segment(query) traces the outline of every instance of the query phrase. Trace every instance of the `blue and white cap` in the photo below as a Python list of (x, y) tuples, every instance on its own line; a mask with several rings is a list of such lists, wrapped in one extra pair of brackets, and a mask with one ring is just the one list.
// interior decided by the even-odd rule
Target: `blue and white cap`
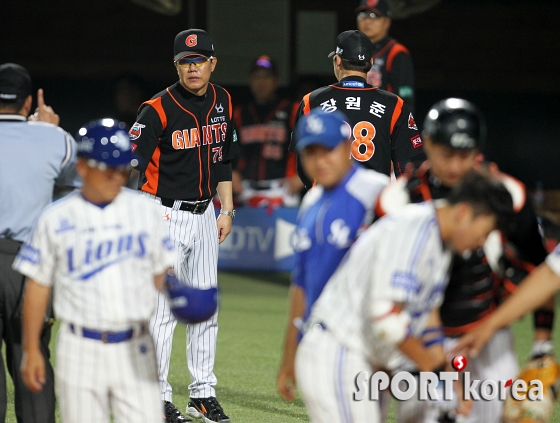
[(169, 298), (172, 312), (179, 321), (186, 324), (199, 323), (207, 320), (215, 314), (218, 306), (218, 289), (214, 287), (207, 289), (200, 289), (185, 285), (174, 274), (166, 273), (166, 284), (167, 294)]
[(88, 159), (88, 165), (96, 166), (102, 170), (109, 167), (137, 166), (138, 162), (133, 153), (129, 134), (125, 123), (106, 118), (89, 122), (88, 124), (79, 129), (78, 134), (76, 138), (78, 146), (77, 156)]
[(325, 112), (318, 108), (311, 110), (309, 115), (302, 116), (297, 125), (295, 133), (297, 149), (300, 151), (310, 145), (319, 145), (331, 150), (338, 146), (341, 143), (350, 139), (351, 135), (350, 125), (347, 122), (347, 118), (343, 113), (336, 111), (329, 113)]

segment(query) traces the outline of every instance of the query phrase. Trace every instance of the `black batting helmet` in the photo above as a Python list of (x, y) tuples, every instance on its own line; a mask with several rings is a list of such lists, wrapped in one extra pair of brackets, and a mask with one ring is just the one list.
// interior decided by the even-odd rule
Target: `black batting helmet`
[(484, 141), (486, 133), (486, 128), (483, 116), (477, 108), (473, 104), (466, 100), (457, 98), (449, 98), (440, 101), (433, 105), (429, 111), (424, 123), (423, 136), (431, 138), (433, 142), (445, 145), (455, 149), (480, 149)]

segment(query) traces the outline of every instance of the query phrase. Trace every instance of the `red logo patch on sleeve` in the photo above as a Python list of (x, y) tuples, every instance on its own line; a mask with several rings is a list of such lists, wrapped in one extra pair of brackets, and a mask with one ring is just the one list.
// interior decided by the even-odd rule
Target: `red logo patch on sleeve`
[(131, 149), (133, 153), (134, 153), (137, 148), (137, 144), (135, 143), (131, 143)]
[(142, 128), (145, 128), (145, 125), (140, 124), (137, 122), (135, 122), (131, 128), (129, 132), (130, 137), (132, 141), (133, 141), (139, 138), (140, 137)]
[(417, 126), (413, 117), (412, 113), (409, 114), (408, 123), (408, 127), (409, 129), (418, 130)]
[(413, 148), (418, 148), (422, 146), (423, 144), (423, 143), (421, 139), (420, 135), (417, 135), (411, 138), (411, 142), (413, 146)]

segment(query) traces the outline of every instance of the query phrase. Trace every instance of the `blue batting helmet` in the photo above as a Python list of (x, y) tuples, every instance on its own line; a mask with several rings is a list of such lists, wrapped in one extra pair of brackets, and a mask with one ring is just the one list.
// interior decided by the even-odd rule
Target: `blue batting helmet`
[(171, 310), (178, 321), (188, 324), (203, 322), (213, 316), (217, 309), (218, 305), (218, 288), (203, 289), (199, 289), (185, 285), (178, 280), (176, 276), (169, 273), (166, 276), (166, 283), (167, 293), (170, 300)]
[(343, 113), (336, 111), (328, 113), (317, 108), (312, 110), (309, 115), (302, 116), (297, 125), (295, 133), (296, 139), (296, 146), (300, 151), (310, 145), (319, 145), (331, 150), (338, 146), (342, 142), (351, 138), (350, 126), (346, 123), (348, 119)]
[(127, 131), (126, 125), (122, 122), (107, 118), (89, 122), (78, 131), (77, 141), (78, 147), (77, 155), (86, 159), (101, 169), (108, 167), (136, 166), (138, 162), (132, 151), (130, 137)]

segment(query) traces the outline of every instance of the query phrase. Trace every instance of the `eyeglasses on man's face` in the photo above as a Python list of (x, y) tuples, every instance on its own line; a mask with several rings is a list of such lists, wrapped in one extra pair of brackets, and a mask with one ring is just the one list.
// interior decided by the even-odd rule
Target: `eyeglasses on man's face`
[(207, 57), (202, 55), (198, 55), (194, 56), (190, 55), (191, 56), (186, 56), (180, 59), (176, 62), (179, 66), (184, 67), (190, 67), (191, 64), (193, 64), (197, 67), (200, 67), (209, 62), (214, 58), (212, 57)]

